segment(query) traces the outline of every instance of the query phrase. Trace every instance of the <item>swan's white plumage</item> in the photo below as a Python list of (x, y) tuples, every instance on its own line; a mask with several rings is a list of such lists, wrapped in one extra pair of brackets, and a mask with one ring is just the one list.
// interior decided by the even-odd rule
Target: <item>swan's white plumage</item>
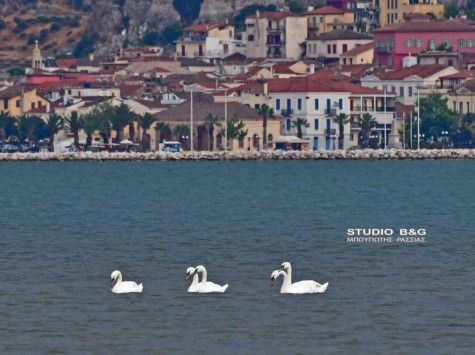
[(120, 271), (116, 270), (112, 272), (111, 277), (111, 288), (112, 286), (111, 292), (116, 293), (129, 293), (142, 292), (143, 288), (143, 284), (137, 284), (136, 282), (130, 281), (122, 281), (122, 275)]
[[(284, 280), (283, 281), (280, 292), (282, 293), (297, 294), (320, 293), (324, 293), (327, 288), (329, 283), (321, 284), (315, 281), (311, 280), (306, 280), (294, 283), (291, 283), (291, 266), (289, 262), (284, 262), (280, 270), (275, 270), (271, 275), (272, 286), (274, 282), (280, 275), (283, 275)], [(286, 271), (282, 269), (289, 269), (289, 276)]]
[(196, 269), (195, 273), (201, 272), (203, 276), (202, 275), (202, 280), (196, 292), (201, 293), (223, 292), (225, 292), (229, 285), (227, 284), (223, 285), (223, 286), (207, 281), (207, 273), (206, 268), (202, 265), (198, 265)]
[(198, 290), (202, 285), (201, 281), (200, 283), (199, 280), (198, 273), (196, 273), (196, 269), (194, 267), (190, 267), (187, 269), (186, 280), (188, 280), (192, 275), (193, 277), (192, 282), (188, 289), (188, 292), (198, 292)]

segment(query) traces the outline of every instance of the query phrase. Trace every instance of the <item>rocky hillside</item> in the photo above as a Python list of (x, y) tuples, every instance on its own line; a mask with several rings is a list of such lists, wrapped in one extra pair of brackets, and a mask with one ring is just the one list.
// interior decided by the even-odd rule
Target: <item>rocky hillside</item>
[[(255, 4), (283, 6), (290, 1), (287, 0), (126, 0), (0, 0), (0, 58), (23, 58), (30, 53), (37, 38), (45, 54), (59, 54), (73, 51), (78, 47), (88, 50), (92, 47), (97, 55), (104, 55), (112, 53), (124, 43), (138, 43), (151, 31), (158, 32), (167, 25), (179, 22), (182, 26), (193, 22), (208, 21), (223, 21), (226, 17), (230, 19), (241, 9), (248, 5)], [(313, 0), (298, 0), (303, 5), (314, 4)]]

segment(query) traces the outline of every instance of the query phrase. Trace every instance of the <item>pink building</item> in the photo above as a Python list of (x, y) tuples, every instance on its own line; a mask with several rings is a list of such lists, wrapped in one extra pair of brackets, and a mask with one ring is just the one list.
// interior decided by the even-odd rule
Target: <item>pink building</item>
[(475, 22), (468, 20), (456, 19), (441, 21), (407, 21), (395, 26), (389, 26), (374, 30), (375, 49), (374, 52), (374, 64), (393, 69), (397, 69), (402, 67), (403, 58), (409, 55), (416, 56), (423, 51), (442, 49), (441, 46), (444, 46), (453, 52), (471, 53), (475, 53)]
[(51, 72), (46, 71), (41, 69), (34, 69), (32, 70), (26, 74), (26, 83), (29, 84), (41, 84), (47, 82), (58, 82), (61, 80), (61, 76), (59, 73)]

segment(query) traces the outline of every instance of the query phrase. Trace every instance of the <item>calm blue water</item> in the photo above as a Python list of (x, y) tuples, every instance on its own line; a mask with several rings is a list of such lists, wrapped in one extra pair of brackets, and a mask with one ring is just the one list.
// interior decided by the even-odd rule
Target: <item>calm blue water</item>
[[(0, 163), (0, 352), (16, 352), (227, 353), (263, 354), (268, 353), (473, 353), (475, 348), (474, 253), (475, 162), (469, 161), (319, 161), (272, 162), (193, 162), (171, 163), (148, 162)], [(347, 244), (346, 228), (370, 228), (426, 228), (426, 244)], [(327, 293), (297, 296), (279, 294), (281, 278), (270, 288), (270, 273), (284, 261), (292, 261), (294, 281), (309, 279), (330, 283)], [(185, 273), (187, 266), (206, 265), (209, 281), (231, 284), (225, 294), (188, 294)], [(110, 273), (115, 269), (121, 270), (125, 279), (144, 283), (144, 294), (117, 295), (110, 293)]]

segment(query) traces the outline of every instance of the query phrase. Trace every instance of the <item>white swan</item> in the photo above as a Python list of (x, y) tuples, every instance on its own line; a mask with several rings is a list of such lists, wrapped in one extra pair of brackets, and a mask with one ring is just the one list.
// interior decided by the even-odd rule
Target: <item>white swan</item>
[(328, 286), (328, 282), (322, 285), (315, 281), (309, 280), (302, 281), (291, 284), (289, 282), (288, 276), (286, 272), (282, 270), (275, 270), (271, 275), (271, 285), (272, 287), (278, 276), (283, 275), (284, 280), (280, 292), (282, 293), (297, 294), (320, 293), (325, 292)]
[(143, 284), (138, 284), (132, 281), (122, 281), (122, 275), (120, 271), (116, 270), (112, 272), (111, 277), (111, 292), (116, 293), (125, 293), (138, 292), (142, 292), (143, 288)]
[(207, 281), (207, 272), (204, 266), (202, 265), (198, 265), (196, 269), (195, 273), (201, 272), (202, 274), (202, 278), (201, 285), (196, 292), (201, 293), (221, 292), (225, 292), (225, 291), (228, 287), (228, 283), (223, 286)]
[(193, 279), (191, 284), (189, 288), (188, 287), (188, 292), (198, 292), (198, 289), (201, 287), (202, 283), (199, 283), (199, 278), (195, 268), (194, 267), (190, 267), (187, 269), (186, 280), (188, 280), (193, 274)]
[[(293, 285), (292, 282), (292, 268), (290, 262), (283, 262), (281, 266), (280, 270), (286, 271), (288, 277), (287, 281), (287, 285)], [(308, 281), (310, 282), (314, 282), (322, 289), (314, 292), (312, 293), (321, 293), (325, 292), (328, 286), (328, 282), (324, 284), (323, 285), (315, 281)]]

